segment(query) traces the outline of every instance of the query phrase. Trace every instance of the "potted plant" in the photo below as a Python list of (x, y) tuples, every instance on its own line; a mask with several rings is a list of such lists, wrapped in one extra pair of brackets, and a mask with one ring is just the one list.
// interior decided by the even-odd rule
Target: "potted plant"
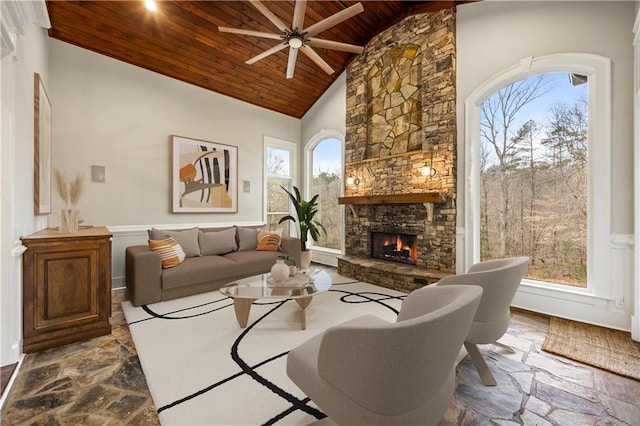
[(283, 190), (287, 193), (296, 211), (297, 219), (291, 215), (287, 215), (279, 220), (280, 224), (286, 221), (291, 221), (298, 224), (299, 236), (301, 242), (302, 258), (300, 267), (305, 268), (309, 268), (311, 252), (307, 248), (307, 240), (310, 234), (313, 241), (317, 241), (321, 232), (327, 234), (325, 227), (318, 221), (313, 218), (317, 213), (317, 202), (320, 194), (315, 195), (308, 201), (302, 199), (299, 189), (293, 185), (295, 195), (285, 188), (281, 186)]

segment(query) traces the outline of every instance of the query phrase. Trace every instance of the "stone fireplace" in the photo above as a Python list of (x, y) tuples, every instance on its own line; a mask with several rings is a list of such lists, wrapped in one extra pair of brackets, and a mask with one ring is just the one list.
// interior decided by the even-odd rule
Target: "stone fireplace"
[[(345, 195), (339, 202), (345, 204), (346, 246), (345, 256), (338, 260), (338, 272), (354, 278), (406, 291), (434, 282), (455, 271), (455, 155), (456, 133), (455, 96), (455, 10), (445, 10), (411, 16), (373, 38), (363, 53), (354, 59), (347, 68), (347, 114), (345, 148)], [(415, 254), (411, 261), (391, 261), (372, 255), (373, 235), (378, 233), (412, 235), (415, 241)], [(406, 248), (396, 242), (395, 249), (391, 243), (386, 245), (387, 257), (404, 257)]]

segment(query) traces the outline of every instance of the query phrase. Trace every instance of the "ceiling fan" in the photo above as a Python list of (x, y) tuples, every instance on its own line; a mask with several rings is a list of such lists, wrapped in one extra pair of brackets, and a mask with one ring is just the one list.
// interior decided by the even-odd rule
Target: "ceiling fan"
[(249, 0), (252, 5), (280, 30), (280, 34), (226, 27), (218, 27), (218, 31), (229, 33), (272, 39), (281, 41), (277, 45), (247, 60), (245, 64), (252, 64), (289, 46), (289, 53), (286, 74), (288, 79), (293, 77), (298, 51), (300, 51), (307, 56), (328, 74), (332, 74), (334, 71), (325, 60), (320, 57), (313, 47), (356, 53), (362, 53), (363, 47), (351, 44), (315, 38), (314, 36), (364, 11), (362, 4), (357, 3), (306, 28), (303, 28), (307, 0), (296, 0), (291, 27), (286, 25), (259, 0)]

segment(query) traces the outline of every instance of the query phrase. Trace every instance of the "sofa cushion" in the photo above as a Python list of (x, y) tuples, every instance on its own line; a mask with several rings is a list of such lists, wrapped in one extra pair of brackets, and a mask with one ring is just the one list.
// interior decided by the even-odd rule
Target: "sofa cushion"
[(149, 240), (149, 248), (154, 251), (160, 254), (162, 268), (171, 268), (177, 266), (185, 260), (185, 254), (180, 245), (172, 238), (170, 237), (160, 240)]
[(257, 232), (257, 238), (258, 242), (257, 245), (256, 250), (261, 251), (274, 251), (279, 250), (282, 233), (282, 228), (275, 231), (259, 230)]
[(248, 227), (237, 227), (238, 247), (239, 251), (251, 250), (255, 250), (257, 246), (258, 242), (257, 237), (257, 229)]
[(163, 270), (162, 277), (162, 289), (169, 289), (228, 278), (230, 282), (237, 276), (239, 272), (244, 272), (244, 265), (240, 265), (240, 271), (238, 263), (220, 256), (202, 256), (187, 259), (179, 265), (173, 268)]
[(236, 268), (240, 267), (244, 275), (250, 275), (268, 272), (282, 253), (281, 251), (259, 251), (253, 250), (251, 251), (240, 251), (229, 253), (223, 256), (225, 259), (233, 261), (237, 266)]
[(190, 229), (177, 231), (175, 230), (163, 230), (152, 228), (149, 232), (149, 238), (156, 240), (162, 239), (168, 237), (172, 237), (175, 241), (179, 243), (187, 257), (200, 256), (200, 249), (198, 241), (198, 228), (196, 227)]
[(200, 256), (225, 254), (237, 250), (236, 236), (236, 232), (235, 228), (230, 228), (229, 230), (205, 232), (200, 231), (198, 237), (200, 249)]

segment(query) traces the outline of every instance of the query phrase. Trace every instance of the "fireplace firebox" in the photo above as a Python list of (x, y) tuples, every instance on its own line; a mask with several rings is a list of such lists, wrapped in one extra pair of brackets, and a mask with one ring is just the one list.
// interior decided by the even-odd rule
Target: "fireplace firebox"
[(391, 261), (415, 265), (417, 262), (417, 235), (400, 233), (371, 232), (371, 257), (383, 260)]

